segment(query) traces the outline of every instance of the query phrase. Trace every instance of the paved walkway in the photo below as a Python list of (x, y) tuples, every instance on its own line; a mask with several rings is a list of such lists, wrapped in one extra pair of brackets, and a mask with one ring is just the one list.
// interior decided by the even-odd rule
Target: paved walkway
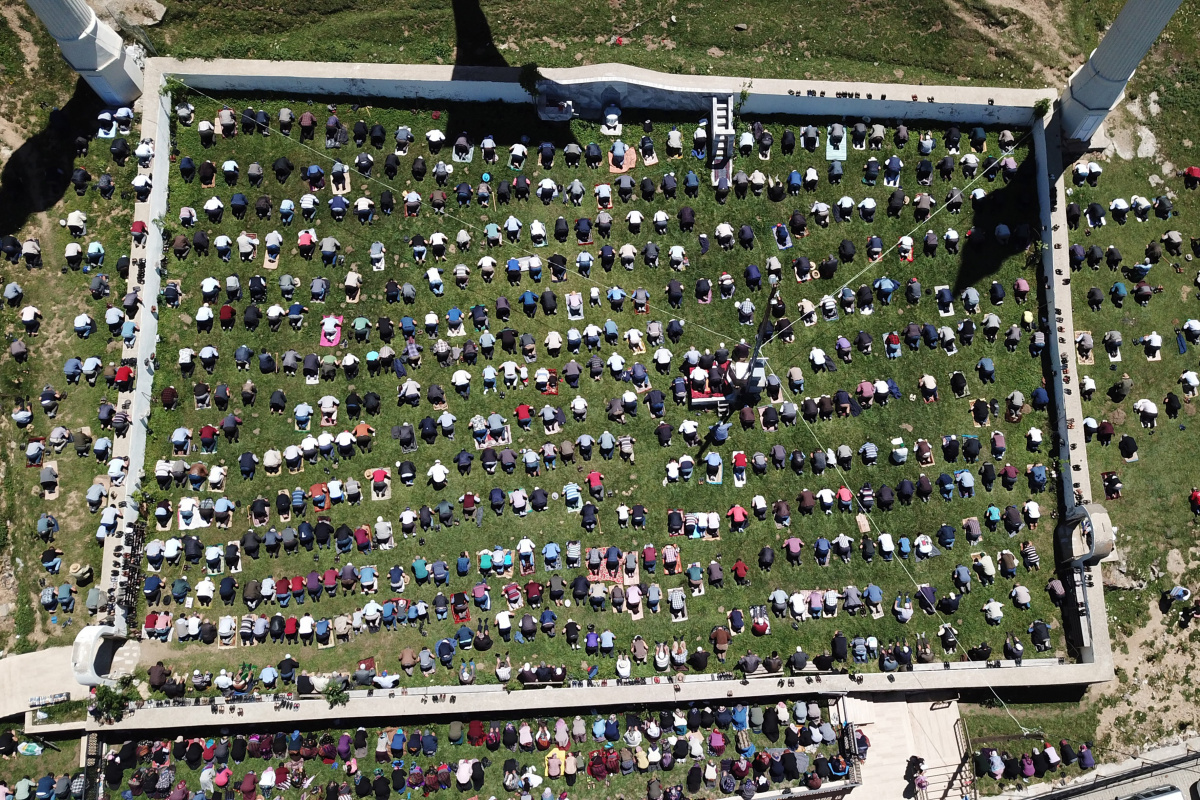
[(961, 761), (954, 728), (959, 719), (958, 702), (943, 694), (926, 693), (908, 696), (898, 693), (893, 695), (853, 696), (844, 700), (848, 720), (855, 723), (871, 740), (871, 747), (862, 768), (862, 784), (885, 797), (900, 797), (907, 785), (905, 774), (909, 759), (916, 754), (924, 759), (930, 782), (928, 800), (957, 800), (958, 796), (951, 791), (953, 784), (951, 780)]
[(0, 710), (0, 719), (21, 715), (30, 709), (30, 699), (39, 696), (46, 696), (69, 691), (72, 699), (84, 699), (87, 695), (87, 690), (76, 683), (72, 667), (71, 648), (63, 646), (0, 659)]

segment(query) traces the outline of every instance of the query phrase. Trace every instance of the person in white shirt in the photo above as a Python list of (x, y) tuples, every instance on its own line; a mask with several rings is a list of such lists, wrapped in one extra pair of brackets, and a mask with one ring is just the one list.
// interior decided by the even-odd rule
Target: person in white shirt
[(442, 464), (440, 460), (436, 460), (434, 464), (427, 471), (427, 475), (431, 480), (435, 489), (440, 489), (445, 487), (449, 474), (449, 470)]
[(990, 625), (999, 625), (1004, 616), (1002, 609), (1003, 605), (992, 597), (982, 608), (985, 618)]

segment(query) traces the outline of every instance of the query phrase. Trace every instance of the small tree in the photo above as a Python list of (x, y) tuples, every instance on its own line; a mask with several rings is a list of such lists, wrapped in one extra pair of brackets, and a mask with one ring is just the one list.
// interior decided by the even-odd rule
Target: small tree
[(1048, 98), (1041, 98), (1033, 105), (1034, 120), (1044, 118), (1051, 108), (1051, 100)]
[(327, 687), (324, 693), (324, 698), (328, 702), (330, 709), (346, 705), (349, 699), (349, 693), (346, 687), (339, 682), (331, 682)]
[(130, 699), (126, 690), (119, 691), (103, 684), (96, 688), (94, 706), (97, 716), (101, 719), (109, 719), (118, 723), (123, 717), (127, 709)]

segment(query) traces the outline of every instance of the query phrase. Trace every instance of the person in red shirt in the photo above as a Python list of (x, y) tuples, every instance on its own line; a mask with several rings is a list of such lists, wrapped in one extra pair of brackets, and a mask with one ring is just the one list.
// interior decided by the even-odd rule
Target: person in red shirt
[(748, 586), (749, 582), (747, 578), (748, 574), (748, 566), (740, 557), (735, 563), (733, 567), (733, 573), (735, 581), (738, 585), (744, 586)]
[(298, 603), (303, 604), (305, 597), (305, 580), (303, 576), (298, 575), (290, 578), (290, 587), (292, 596)]
[(376, 496), (381, 497), (386, 493), (389, 478), (387, 470), (380, 468), (372, 471), (372, 480), (373, 490)]
[(132, 222), (131, 228), (131, 232), (134, 243), (140, 245), (144, 243), (147, 232), (147, 226), (145, 222), (140, 220)]
[(219, 432), (217, 428), (211, 425), (204, 425), (200, 431), (200, 437), (202, 446), (206, 452), (212, 452), (216, 446), (216, 438)]
[(468, 491), (460, 498), (464, 515), (473, 514), (476, 506), (479, 500), (478, 496)]
[(218, 311), (218, 316), (222, 329), (227, 331), (232, 329), (237, 316), (236, 311), (230, 304), (223, 304)]
[(743, 530), (746, 526), (748, 519), (748, 515), (746, 509), (740, 505), (735, 505), (729, 509), (726, 515), (731, 520), (731, 529), (736, 532)]
[(355, 529), (354, 534), (356, 545), (360, 552), (366, 553), (371, 551), (371, 535), (369, 529), (365, 526), (360, 526)]
[(126, 364), (117, 369), (114, 375), (114, 382), (118, 391), (128, 391), (132, 388), (132, 384), (134, 377), (134, 370)]
[(733, 455), (733, 473), (736, 480), (741, 481), (745, 479), (746, 471), (748, 460), (744, 452), (740, 451)]
[(297, 618), (293, 616), (289, 616), (285, 621), (284, 630), (286, 640), (291, 644), (296, 644), (298, 641), (298, 622)]
[(840, 510), (847, 511), (851, 511), (854, 494), (844, 485), (839, 488), (836, 494)]
[(592, 496), (598, 499), (604, 498), (605, 490), (602, 482), (604, 477), (603, 474), (593, 470), (586, 476), (586, 480), (589, 486), (589, 490)]
[(522, 428), (528, 430), (531, 424), (532, 418), (531, 414), (532, 410), (528, 404), (521, 404), (516, 407), (515, 412), (518, 423)]
[(322, 583), (326, 594), (330, 596), (335, 596), (338, 578), (338, 571), (332, 568), (328, 568), (323, 574), (322, 579)]
[(654, 574), (656, 570), (657, 560), (657, 553), (653, 544), (647, 544), (643, 550), (643, 566), (649, 573)]
[(275, 591), (277, 601), (281, 607), (285, 607), (290, 597), (291, 579), (285, 576), (276, 580)]
[(1190, 504), (1194, 515), (1200, 516), (1200, 489), (1193, 487), (1192, 491), (1189, 497)]

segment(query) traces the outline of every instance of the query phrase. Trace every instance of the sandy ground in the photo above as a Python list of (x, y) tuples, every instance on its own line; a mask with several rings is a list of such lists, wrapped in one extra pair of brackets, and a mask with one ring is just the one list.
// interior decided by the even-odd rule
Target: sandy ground
[[(1200, 714), (1191, 695), (1193, 681), (1198, 678), (1192, 641), (1194, 628), (1179, 629), (1177, 609), (1162, 613), (1157, 598), (1143, 592), (1139, 601), (1135, 587), (1121, 575), (1116, 565), (1105, 565), (1104, 572), (1105, 585), (1128, 587), (1125, 593), (1110, 593), (1113, 602), (1144, 602), (1149, 606), (1149, 622), (1115, 648), (1113, 655), (1119, 678), (1111, 683), (1092, 686), (1088, 701), (1111, 705), (1111, 709), (1102, 714), (1097, 738), (1115, 755), (1132, 755), (1154, 744), (1168, 744), (1195, 734), (1200, 722)], [(1200, 549), (1172, 549), (1166, 555), (1165, 564), (1159, 561), (1152, 569), (1175, 578), (1200, 565)]]

